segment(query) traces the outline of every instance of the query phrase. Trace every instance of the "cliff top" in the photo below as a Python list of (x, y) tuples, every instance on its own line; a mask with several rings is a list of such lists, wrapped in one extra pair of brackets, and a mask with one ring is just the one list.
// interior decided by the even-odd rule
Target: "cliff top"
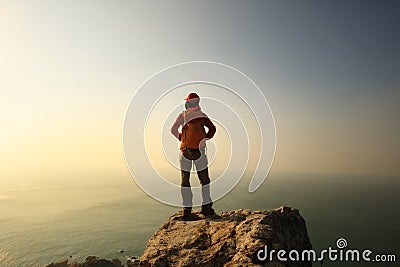
[[(253, 211), (241, 209), (222, 213), (218, 215), (206, 217), (198, 213), (194, 213), (192, 219), (188, 221), (182, 220), (182, 214), (178, 213), (171, 216), (150, 239), (144, 252), (140, 258), (141, 266), (259, 266), (263, 266), (263, 262), (258, 259), (257, 252), (266, 245), (271, 249), (279, 250), (283, 249), (288, 251), (294, 249), (301, 251), (305, 249), (311, 249), (311, 245), (304, 220), (297, 209), (286, 207), (281, 207), (271, 211)], [(297, 262), (295, 263), (287, 263), (291, 266), (311, 266), (311, 263)]]

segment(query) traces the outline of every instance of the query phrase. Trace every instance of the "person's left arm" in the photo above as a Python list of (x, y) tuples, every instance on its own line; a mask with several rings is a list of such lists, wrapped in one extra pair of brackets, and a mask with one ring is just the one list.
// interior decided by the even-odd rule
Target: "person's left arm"
[(176, 119), (170, 130), (170, 131), (180, 142), (181, 138), (181, 134), (178, 130), (181, 125), (182, 127), (184, 120), (182, 112)]

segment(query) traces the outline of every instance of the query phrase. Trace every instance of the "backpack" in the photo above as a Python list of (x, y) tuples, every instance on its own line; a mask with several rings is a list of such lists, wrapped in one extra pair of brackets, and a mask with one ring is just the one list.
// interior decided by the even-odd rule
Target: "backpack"
[(186, 148), (197, 149), (200, 147), (205, 147), (205, 142), (200, 142), (206, 138), (204, 118), (206, 118), (206, 115), (200, 111), (191, 111), (187, 110), (183, 112), (184, 120), (184, 124), (182, 128), (181, 148)]

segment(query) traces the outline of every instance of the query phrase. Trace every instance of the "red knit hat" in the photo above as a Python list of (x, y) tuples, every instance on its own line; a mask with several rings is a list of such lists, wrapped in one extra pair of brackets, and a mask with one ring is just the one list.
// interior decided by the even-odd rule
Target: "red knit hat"
[(188, 96), (183, 100), (189, 100), (197, 98), (199, 99), (200, 97), (195, 93), (189, 93)]

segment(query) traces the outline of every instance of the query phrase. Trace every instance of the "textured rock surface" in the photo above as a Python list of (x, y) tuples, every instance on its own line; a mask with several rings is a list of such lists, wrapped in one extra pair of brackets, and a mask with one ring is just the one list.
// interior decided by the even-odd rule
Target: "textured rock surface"
[(182, 214), (180, 213), (171, 216), (150, 239), (144, 252), (140, 258), (141, 266), (271, 266), (311, 266), (311, 262), (279, 262), (276, 258), (272, 261), (260, 262), (257, 257), (257, 252), (266, 245), (270, 249), (289, 251), (293, 249), (300, 251), (307, 249), (311, 249), (311, 245), (304, 220), (297, 209), (282, 207), (271, 211), (261, 211), (237, 210), (223, 213), (219, 216), (205, 217), (198, 213), (193, 214), (193, 219), (186, 221), (182, 220)]

